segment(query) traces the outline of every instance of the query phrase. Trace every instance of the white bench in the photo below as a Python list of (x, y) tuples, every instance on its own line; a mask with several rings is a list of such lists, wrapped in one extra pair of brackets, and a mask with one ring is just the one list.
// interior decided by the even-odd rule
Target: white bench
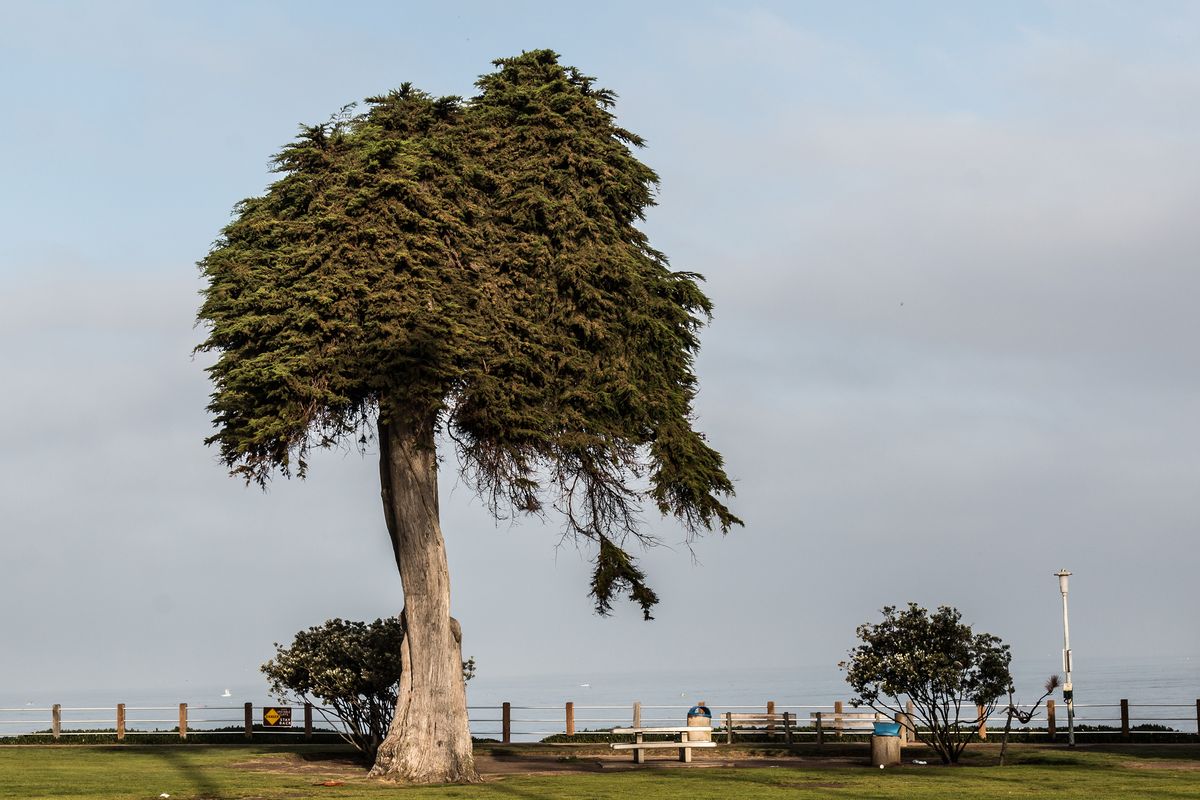
[[(649, 749), (678, 749), (680, 762), (690, 763), (692, 759), (691, 748), (708, 748), (717, 746), (711, 739), (701, 740), (689, 738), (691, 734), (707, 734), (711, 737), (712, 728), (708, 726), (684, 726), (680, 727), (637, 727), (612, 729), (613, 734), (632, 734), (636, 740), (631, 743), (611, 743), (610, 747), (615, 750), (632, 750), (634, 763), (645, 763), (645, 751)], [(645, 742), (643, 736), (648, 733), (653, 734), (678, 734), (678, 741), (661, 741)]]
[(726, 744), (732, 744), (736, 732), (752, 735), (768, 735), (773, 736), (778, 732), (776, 726), (781, 724), (786, 743), (790, 745), (793, 741), (793, 733), (792, 729), (796, 721), (795, 715), (790, 712), (777, 713), (773, 712), (738, 713), (726, 712), (724, 716), (726, 733)]
[[(725, 727), (726, 743), (733, 744), (736, 735), (749, 736), (771, 736), (782, 735), (788, 745), (794, 744), (794, 735), (798, 722), (796, 715), (789, 712), (770, 712), (736, 713), (728, 712), (722, 715)], [(823, 743), (825, 735), (832, 733), (836, 735), (872, 733), (875, 722), (884, 718), (875, 712), (848, 712), (836, 711), (832, 713), (824, 712), (813, 712), (810, 716), (810, 723), (815, 732), (817, 743)]]
[(821, 712), (813, 712), (810, 716), (817, 735), (817, 742), (822, 743), (826, 734), (831, 732), (839, 737), (845, 734), (869, 734), (874, 732), (874, 723), (880, 721), (889, 721), (882, 715), (876, 712), (850, 712), (836, 711), (830, 714)]

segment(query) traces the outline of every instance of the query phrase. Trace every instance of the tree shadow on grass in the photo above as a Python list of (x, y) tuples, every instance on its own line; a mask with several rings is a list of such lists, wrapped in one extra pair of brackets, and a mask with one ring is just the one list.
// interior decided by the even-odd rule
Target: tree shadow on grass
[(354, 750), (318, 750), (294, 752), (295, 755), (308, 764), (316, 764), (334, 766), (347, 769), (354, 769), (361, 770), (364, 774), (370, 770), (371, 764), (362, 754)]
[(1174, 760), (1194, 761), (1200, 764), (1200, 743), (1194, 744), (1185, 743), (1181, 744), (1127, 744), (1115, 743), (1086, 746), (1087, 751), (1137, 759)]
[[(185, 750), (184, 746), (158, 745), (145, 749), (145, 753), (153, 755), (168, 764), (178, 772), (188, 784), (187, 790), (206, 800), (217, 800), (223, 796), (220, 788), (209, 775), (205, 767), (195, 762)], [(176, 794), (165, 787), (161, 791)]]
[(486, 783), (488, 789), (499, 794), (508, 795), (515, 797), (526, 798), (533, 800), (543, 800), (546, 796), (544, 791), (530, 790), (524, 790), (512, 785), (507, 779), (498, 781)]
[(767, 771), (754, 768), (746, 769), (722, 770), (714, 776), (725, 782), (737, 784), (747, 784), (764, 789), (776, 790), (782, 792), (793, 791), (797, 789), (840, 789), (849, 786), (851, 782), (841, 775), (836, 774), (828, 775), (785, 768)]

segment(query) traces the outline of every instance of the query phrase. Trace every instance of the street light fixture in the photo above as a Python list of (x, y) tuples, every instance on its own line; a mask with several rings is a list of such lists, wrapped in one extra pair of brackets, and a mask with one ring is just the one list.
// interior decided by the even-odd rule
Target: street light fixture
[(1072, 573), (1064, 569), (1054, 574), (1058, 577), (1063, 606), (1064, 645), (1063, 652), (1063, 667), (1065, 674), (1065, 682), (1063, 686), (1063, 697), (1067, 706), (1068, 718), (1068, 743), (1070, 747), (1075, 747), (1074, 722), (1073, 689), (1071, 676), (1072, 668), (1071, 650), (1069, 639), (1068, 606), (1068, 578)]

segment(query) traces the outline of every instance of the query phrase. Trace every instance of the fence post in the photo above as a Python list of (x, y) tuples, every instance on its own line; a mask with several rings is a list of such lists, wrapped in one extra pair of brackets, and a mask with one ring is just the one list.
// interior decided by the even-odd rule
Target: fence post
[(565, 705), (565, 719), (566, 735), (571, 736), (575, 735), (574, 703), (569, 701)]
[(794, 744), (794, 741), (792, 729), (792, 723), (795, 719), (791, 716), (791, 712), (783, 712), (783, 720), (786, 743), (790, 746)]
[(633, 706), (632, 727), (641, 727), (641, 701), (634, 701)]
[(775, 701), (768, 701), (766, 705), (767, 721), (767, 735), (773, 738), (775, 727), (774, 721), (775, 709)]
[(818, 711), (815, 714), (815, 718), (816, 740), (818, 745), (824, 745), (824, 736), (822, 720), (822, 712)]
[(842, 737), (843, 731), (842, 733), (843, 721), (842, 717), (843, 711), (843, 702), (839, 700), (834, 702), (834, 720), (836, 735), (838, 738)]
[(179, 732), (181, 740), (186, 740), (187, 736), (187, 703), (179, 703)]
[(511, 743), (511, 703), (506, 701), (502, 705), (502, 743), (507, 744)]
[(1127, 739), (1130, 737), (1129, 722), (1129, 703), (1128, 699), (1120, 699), (1121, 731), (1122, 738)]
[(987, 735), (986, 719), (984, 716), (985, 709), (983, 704), (977, 704), (977, 719), (979, 720), (978, 727), (978, 735), (981, 740), (987, 740)]
[(1196, 704), (1197, 731), (1198, 735), (1200, 735), (1200, 699), (1196, 699)]
[[(54, 740), (58, 740), (61, 735), (61, 705), (56, 703), (52, 708), (52, 733)], [(1198, 707), (1200, 707), (1200, 701), (1198, 701)]]
[(306, 741), (313, 739), (313, 705), (306, 701), (304, 709), (304, 736)]
[(244, 702), (244, 737), (247, 739), (251, 739), (253, 734), (253, 706), (251, 702)]
[(125, 740), (126, 706), (124, 703), (119, 703), (116, 708), (116, 734), (118, 742)]
[(1056, 724), (1055, 701), (1051, 699), (1047, 701), (1047, 731), (1048, 741), (1054, 742), (1056, 738)]
[(732, 714), (727, 711), (725, 715), (726, 719), (726, 724), (727, 744), (733, 744), (733, 733)]

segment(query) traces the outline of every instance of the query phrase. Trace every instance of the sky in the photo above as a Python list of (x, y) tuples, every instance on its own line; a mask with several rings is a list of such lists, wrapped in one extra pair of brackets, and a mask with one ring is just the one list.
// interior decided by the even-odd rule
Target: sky
[(716, 316), (702, 336), (697, 424), (724, 455), (746, 527), (684, 546), (678, 527), (651, 520), (667, 545), (641, 555), (661, 602), (651, 623), (626, 602), (601, 619), (587, 596), (588, 555), (560, 542), (557, 522), (497, 523), (459, 479), (449, 453), (441, 471), (442, 519), (465, 650), (485, 676), (660, 670), (697, 656), (714, 669), (837, 664), (885, 604), (955, 605), (971, 625), (1004, 638), (1018, 659), (1056, 669), (1062, 644), (1061, 602), (1053, 572), (1071, 569), (1071, 631), (1078, 682), (1091, 664), (1132, 655), (1168, 664), (1200, 659), (1200, 628), (1194, 620), (1200, 461), (1200, 365), (1197, 361), (1200, 230), (1200, 7), (1186, 3), (442, 3), (0, 3), (0, 12), (0, 369), (0, 686), (13, 691), (253, 682), (275, 643), (330, 617), (369, 619), (395, 614), (404, 603), (381, 514), (375, 454), (348, 448), (315, 456), (308, 480), (275, 480), (265, 493), (228, 476), (209, 447), (207, 357), (192, 357), (202, 259), (238, 200), (266, 189), (269, 158), (304, 125), (323, 121), (347, 103), (411, 82), (432, 93), (468, 95), (494, 59), (546, 47), (618, 93), (618, 121), (648, 140), (640, 157), (661, 175), (660, 197), (643, 227), (676, 268), (704, 274)]

